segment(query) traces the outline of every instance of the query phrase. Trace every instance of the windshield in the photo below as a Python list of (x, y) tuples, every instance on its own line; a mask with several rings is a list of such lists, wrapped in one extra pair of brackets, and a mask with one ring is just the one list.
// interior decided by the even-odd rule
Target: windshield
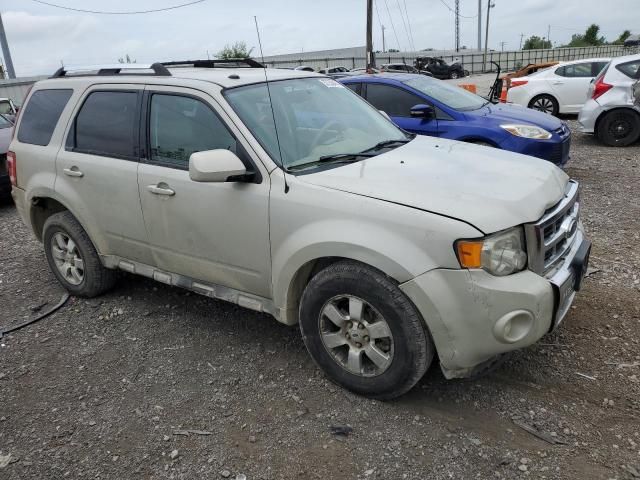
[(419, 91), (451, 108), (461, 111), (477, 110), (487, 103), (487, 100), (460, 87), (451, 85), (442, 81), (421, 76), (402, 81), (407, 85)]
[(375, 109), (350, 90), (334, 80), (326, 78), (305, 78), (269, 82), (270, 97), (273, 103), (273, 114), (270, 107), (269, 94), (265, 82), (226, 90), (225, 96), (231, 106), (256, 138), (275, 161), (285, 168), (317, 162), (323, 157), (360, 152), (374, 148), (380, 141), (393, 140), (406, 141), (408, 137)]

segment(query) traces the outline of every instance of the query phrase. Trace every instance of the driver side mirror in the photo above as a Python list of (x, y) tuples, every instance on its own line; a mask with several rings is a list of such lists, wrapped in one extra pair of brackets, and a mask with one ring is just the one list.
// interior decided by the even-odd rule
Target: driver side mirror
[(230, 178), (245, 175), (247, 172), (243, 163), (237, 155), (229, 150), (221, 149), (211, 150), (192, 153), (189, 159), (189, 176), (191, 180), (198, 182), (227, 182)]
[(430, 105), (422, 104), (417, 104), (412, 107), (410, 111), (411, 117), (416, 118), (422, 118), (429, 119), (435, 117), (435, 112), (434, 108)]

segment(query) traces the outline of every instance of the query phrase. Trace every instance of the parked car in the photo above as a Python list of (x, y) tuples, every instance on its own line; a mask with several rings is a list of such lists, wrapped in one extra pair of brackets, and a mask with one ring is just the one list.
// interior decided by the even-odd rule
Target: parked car
[(315, 71), (312, 67), (308, 66), (301, 65), (301, 66), (294, 67), (293, 70), (298, 71), (314, 72)]
[[(515, 71), (506, 74), (500, 78), (501, 82), (497, 90), (500, 91), (504, 88), (507, 90), (510, 88), (512, 79), (524, 77), (533, 74), (540, 70), (544, 70), (559, 64), (559, 61), (552, 61), (548, 62), (544, 62), (540, 63), (529, 64)], [(506, 90), (505, 95), (506, 97)]]
[(318, 70), (318, 73), (327, 74), (341, 74), (348, 73), (349, 69), (343, 66), (337, 66), (333, 67), (329, 67), (321, 69)]
[(463, 68), (460, 62), (454, 62), (450, 64), (444, 61), (443, 59), (434, 57), (418, 57), (414, 62), (415, 68), (421, 71), (426, 71), (436, 78), (443, 79), (455, 79), (464, 77), (469, 74)]
[(19, 109), (19, 107), (9, 98), (0, 98), (0, 114), (13, 123), (14, 122)]
[(419, 70), (409, 65), (402, 63), (396, 63), (392, 64), (383, 64), (380, 69), (381, 72), (396, 73), (404, 73), (421, 74), (427, 76), (433, 76), (431, 73), (425, 70)]
[(569, 113), (578, 113), (580, 109), (587, 99), (587, 92), (591, 80), (598, 75), (611, 59), (605, 58), (594, 58), (561, 63), (555, 66), (511, 81), (507, 96), (507, 102), (524, 106), (553, 115)]
[[(354, 68), (350, 70), (350, 73), (353, 74), (363, 74), (368, 73), (366, 67), (363, 67), (359, 68)], [(373, 68), (371, 69), (372, 73), (380, 73), (380, 70), (375, 68)]]
[(627, 146), (632, 144), (640, 138), (640, 101), (639, 97), (640, 67), (640, 54), (614, 58), (600, 73), (589, 88), (588, 94), (589, 98), (580, 111), (578, 119), (580, 131), (591, 134), (596, 134), (599, 140), (610, 146)]
[(407, 392), (427, 371), (436, 354), (447, 378), (468, 376), (493, 364), (496, 357), (531, 344), (562, 323), (584, 276), (590, 245), (579, 219), (578, 184), (552, 164), (513, 153), (447, 140), (407, 134), (342, 84), (318, 74), (261, 68), (224, 68), (206, 60), (197, 62), (198, 68), (168, 68), (161, 64), (112, 65), (79, 75), (61, 68), (53, 77), (36, 83), (28, 96), (8, 155), (16, 206), (24, 222), (43, 243), (47, 262), (58, 281), (75, 296), (94, 297), (114, 286), (116, 268), (269, 314), (289, 326), (298, 323), (310, 355), (333, 381), (360, 394), (384, 400)]
[(449, 83), (419, 75), (393, 74), (346, 77), (340, 81), (370, 102), (373, 106), (387, 113), (397, 125), (408, 132), (481, 144), (545, 159), (563, 167), (569, 159), (571, 136), (570, 130), (563, 121), (551, 116), (517, 106), (502, 104), (493, 105), (483, 98)]
[(2, 115), (0, 115), (0, 201), (5, 201), (11, 198), (11, 185), (7, 161), (7, 153), (13, 132), (13, 123)]

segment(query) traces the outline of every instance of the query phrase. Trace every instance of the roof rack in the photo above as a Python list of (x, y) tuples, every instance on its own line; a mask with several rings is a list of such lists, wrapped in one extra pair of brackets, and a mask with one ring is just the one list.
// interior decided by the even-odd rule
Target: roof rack
[(182, 61), (162, 62), (162, 65), (166, 67), (182, 67), (205, 68), (216, 68), (220, 67), (225, 68), (266, 68), (262, 64), (251, 58), (239, 58), (235, 59), (225, 59), (203, 60), (190, 60)]
[(121, 75), (144, 75), (167, 76), (171, 76), (169, 70), (161, 63), (146, 64), (129, 63), (125, 64), (101, 65), (95, 66), (61, 67), (49, 78), (59, 78), (71, 75), (74, 76), (92, 76), (96, 75), (100, 76)]

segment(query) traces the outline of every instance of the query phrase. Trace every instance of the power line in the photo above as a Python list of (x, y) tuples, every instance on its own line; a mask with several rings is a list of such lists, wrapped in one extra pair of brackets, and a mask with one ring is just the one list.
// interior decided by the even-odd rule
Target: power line
[(101, 11), (82, 9), (74, 8), (52, 3), (42, 0), (31, 0), (34, 2), (56, 8), (78, 12), (87, 13), (109, 15), (119, 15), (142, 14), (160, 12), (177, 9), (204, 2), (205, 0), (196, 0), (186, 3), (163, 8), (139, 11), (113, 12), (115, 11)]
[(412, 50), (416, 50), (413, 47), (411, 40), (405, 20), (399, 0), (396, 0), (397, 5), (400, 12), (401, 18), (405, 32), (409, 45), (409, 46)]
[(399, 50), (402, 50), (397, 34), (395, 27), (388, 5), (387, 0), (384, 0), (384, 1), (386, 8), (392, 27), (392, 29), (394, 33), (398, 47)]
[[(440, 0), (441, 3), (451, 12), (455, 14), (455, 12), (444, 0)], [(471, 19), (475, 18), (479, 15), (468, 16), (460, 14), (459, 13), (459, 17)]]
[(411, 38), (411, 42), (413, 46), (414, 51), (415, 51), (415, 47), (414, 38), (412, 33), (412, 29), (410, 19), (408, 13), (406, 2), (406, 0), (403, 0), (405, 12), (405, 16), (407, 17), (407, 21), (409, 29), (410, 36)]

